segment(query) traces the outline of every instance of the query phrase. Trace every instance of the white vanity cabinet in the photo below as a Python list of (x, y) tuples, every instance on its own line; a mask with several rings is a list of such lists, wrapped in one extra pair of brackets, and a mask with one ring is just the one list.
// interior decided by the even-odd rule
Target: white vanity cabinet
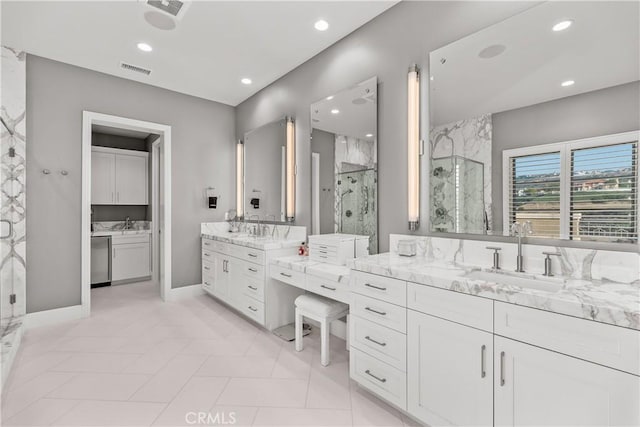
[[(352, 270), (351, 341), (351, 375), (358, 383), (426, 424), (433, 426), (603, 426), (640, 425), (640, 331), (512, 304), (449, 290)], [(406, 406), (398, 383), (406, 380)], [(402, 305), (402, 296), (406, 294), (406, 305)], [(403, 313), (406, 319), (406, 331), (403, 327)], [(406, 354), (406, 368), (402, 361)]]
[(112, 246), (111, 263), (112, 275), (111, 280), (116, 281), (127, 280), (149, 276), (151, 275), (151, 261), (150, 234), (145, 233), (143, 234), (125, 235), (112, 237)]
[(269, 278), (269, 260), (273, 257), (291, 255), (296, 252), (296, 247), (262, 250), (224, 242), (202, 238), (202, 287), (204, 291), (235, 309), (250, 319), (271, 330), (288, 323), (292, 322), (294, 311), (294, 299), (301, 292), (293, 288), (284, 285), (280, 286)]
[(476, 425), (489, 426), (493, 424), (493, 334), (428, 315), (409, 310), (408, 319), (407, 347), (408, 369), (408, 412), (432, 426), (449, 425), (469, 426)]
[(494, 382), (495, 386), (495, 426), (502, 426), (635, 426), (640, 425), (640, 382), (638, 377), (620, 371), (509, 339), (495, 336)]
[(140, 151), (117, 149), (93, 146), (92, 151), (92, 187), (91, 204), (96, 205), (148, 205), (149, 172), (148, 163), (149, 153)]

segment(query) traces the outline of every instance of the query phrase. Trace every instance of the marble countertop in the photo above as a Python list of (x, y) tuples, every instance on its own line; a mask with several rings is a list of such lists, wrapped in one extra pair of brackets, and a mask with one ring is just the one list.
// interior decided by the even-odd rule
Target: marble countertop
[(150, 234), (152, 230), (146, 229), (141, 229), (137, 230), (133, 229), (126, 230), (102, 230), (90, 232), (92, 237), (115, 236), (131, 235), (142, 234)]
[(299, 239), (294, 240), (290, 239), (282, 239), (267, 237), (257, 237), (242, 233), (234, 233), (226, 232), (226, 234), (219, 233), (201, 233), (201, 237), (204, 238), (242, 246), (260, 250), (265, 250), (287, 248), (292, 248), (300, 246), (301, 242)]
[(295, 271), (305, 273), (317, 277), (341, 283), (349, 283), (350, 267), (336, 265), (312, 260), (307, 256), (294, 255), (294, 256), (281, 257), (272, 260), (272, 264)]
[[(640, 280), (630, 284), (574, 279), (552, 278), (558, 287), (558, 291), (548, 291), (511, 285), (507, 286), (490, 281), (468, 278), (467, 274), (480, 268), (433, 262), (421, 257), (403, 257), (393, 253), (384, 253), (351, 260), (347, 266), (356, 270), (450, 290), (477, 296), (591, 320), (613, 325), (640, 330)], [(534, 275), (525, 275), (529, 279), (543, 279)]]

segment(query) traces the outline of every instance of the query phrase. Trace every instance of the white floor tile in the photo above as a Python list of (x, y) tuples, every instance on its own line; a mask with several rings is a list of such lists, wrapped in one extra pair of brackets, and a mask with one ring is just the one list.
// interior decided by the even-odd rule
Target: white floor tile
[(351, 411), (347, 410), (313, 409), (283, 408), (259, 408), (253, 426), (352, 426), (352, 418)]
[(151, 377), (147, 375), (129, 374), (108, 374), (83, 373), (77, 374), (70, 380), (50, 393), (46, 396), (51, 398), (72, 399), (111, 400), (128, 400), (141, 386), (149, 381)]
[(154, 425), (165, 426), (182, 426), (193, 425), (192, 421), (198, 417), (202, 413), (208, 413), (225, 387), (228, 381), (228, 378), (195, 377), (190, 380), (169, 404), (159, 417), (155, 420)]
[(234, 377), (267, 378), (271, 376), (276, 360), (271, 358), (248, 356), (210, 356), (195, 374), (201, 376)]
[(7, 419), (12, 417), (33, 403), (49, 394), (50, 392), (74, 379), (75, 374), (69, 373), (62, 373), (46, 372), (22, 384), (15, 385), (2, 400), (2, 417)]
[(74, 400), (52, 399), (40, 399), (24, 409), (11, 418), (3, 421), (1, 425), (5, 427), (16, 426), (43, 426), (52, 424), (72, 409), (80, 401)]
[(55, 422), (53, 425), (64, 426), (150, 426), (164, 408), (166, 404), (156, 403), (126, 402), (90, 401), (83, 401), (76, 406)]
[(297, 407), (302, 408), (305, 404), (308, 383), (306, 380), (288, 379), (279, 379), (231, 378), (226, 388), (218, 400), (217, 405), (226, 405), (282, 407)]
[(117, 373), (122, 372), (125, 367), (132, 364), (139, 356), (130, 354), (94, 353), (80, 353), (72, 355), (65, 360), (51, 368), (51, 371), (66, 372), (110, 373)]

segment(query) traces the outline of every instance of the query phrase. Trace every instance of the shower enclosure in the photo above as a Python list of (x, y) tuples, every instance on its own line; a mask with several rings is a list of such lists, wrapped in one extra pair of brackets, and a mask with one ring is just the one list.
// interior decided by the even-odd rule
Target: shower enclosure
[(2, 376), (1, 383), (3, 387), (19, 344), (22, 332), (22, 322), (26, 309), (25, 299), (26, 245), (25, 229), (26, 223), (25, 151), (26, 147), (26, 93), (25, 54), (3, 46), (2, 50), (0, 74), (0, 98), (2, 103), (0, 113), (0, 242), (0, 313), (1, 353)]
[(377, 216), (376, 195), (377, 172), (374, 168), (356, 171), (337, 173), (336, 178), (336, 232), (348, 234), (370, 235), (370, 253), (377, 253), (377, 228), (376, 224)]
[(431, 201), (431, 210), (430, 214), (432, 231), (459, 233), (485, 234), (487, 229), (487, 221), (484, 204), (484, 165), (480, 162), (459, 156), (450, 156), (432, 159), (432, 164), (430, 181)]

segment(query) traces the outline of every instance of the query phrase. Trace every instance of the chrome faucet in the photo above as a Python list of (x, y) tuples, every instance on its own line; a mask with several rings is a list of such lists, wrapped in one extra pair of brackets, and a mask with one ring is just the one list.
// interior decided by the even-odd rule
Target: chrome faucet
[(497, 271), (501, 269), (500, 266), (500, 255), (499, 251), (503, 248), (499, 247), (487, 246), (486, 249), (494, 251), (493, 256), (493, 264), (492, 271)]
[(550, 257), (552, 256), (556, 256), (560, 257), (562, 254), (559, 252), (542, 252), (543, 255), (547, 255), (544, 261), (544, 276), (550, 277), (553, 276), (552, 269), (552, 262)]
[(532, 227), (530, 221), (525, 221), (524, 223), (514, 222), (511, 226), (511, 236), (517, 237), (518, 249), (517, 259), (516, 266), (516, 272), (524, 272), (523, 264), (522, 247), (522, 240), (527, 236), (533, 233)]

